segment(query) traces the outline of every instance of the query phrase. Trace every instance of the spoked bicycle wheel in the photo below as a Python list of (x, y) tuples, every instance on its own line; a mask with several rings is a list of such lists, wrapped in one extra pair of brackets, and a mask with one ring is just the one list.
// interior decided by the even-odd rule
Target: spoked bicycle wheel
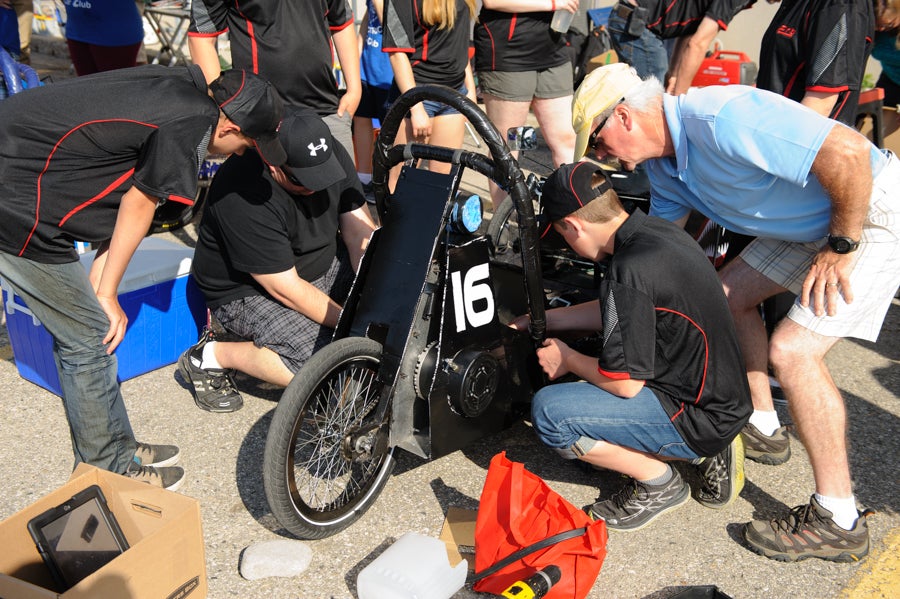
[(264, 462), (264, 484), (268, 502), (279, 524), (301, 539), (320, 539), (339, 532), (360, 518), (376, 499), (394, 468), (393, 449), (388, 447), (388, 416), (380, 420), (378, 407), (383, 385), (376, 380), (382, 354), (382, 345), (369, 339), (352, 337), (335, 341), (312, 356), (288, 386), (275, 411), (266, 442)]

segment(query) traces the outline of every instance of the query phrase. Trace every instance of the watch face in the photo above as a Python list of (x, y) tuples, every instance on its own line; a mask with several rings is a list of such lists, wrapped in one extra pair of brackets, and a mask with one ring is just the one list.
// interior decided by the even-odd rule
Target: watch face
[(831, 248), (835, 253), (842, 254), (850, 253), (858, 246), (858, 242), (855, 242), (849, 238), (843, 237), (829, 236), (828, 243)]

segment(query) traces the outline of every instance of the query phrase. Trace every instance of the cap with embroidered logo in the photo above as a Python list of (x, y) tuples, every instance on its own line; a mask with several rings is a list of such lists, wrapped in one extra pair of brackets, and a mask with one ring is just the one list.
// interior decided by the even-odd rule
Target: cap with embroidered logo
[[(595, 164), (586, 161), (562, 165), (548, 177), (542, 188), (541, 202), (542, 212), (541, 237), (545, 236), (552, 228), (552, 223), (561, 219), (573, 213), (593, 200), (599, 197), (612, 188), (606, 172)], [(595, 173), (603, 174), (604, 180), (596, 187), (592, 187), (592, 178)]]
[(348, 176), (334, 152), (335, 142), (328, 127), (316, 113), (307, 109), (289, 109), (279, 131), (279, 138), (287, 153), (286, 166), (301, 185), (312, 191), (323, 190)]
[(209, 88), (215, 101), (223, 113), (233, 122), (240, 127), (242, 133), (253, 140), (259, 152), (267, 163), (276, 166), (283, 164), (286, 158), (285, 152), (278, 138), (278, 130), (283, 114), (283, 103), (272, 84), (247, 70), (231, 69), (222, 72), (218, 78), (209, 84)]

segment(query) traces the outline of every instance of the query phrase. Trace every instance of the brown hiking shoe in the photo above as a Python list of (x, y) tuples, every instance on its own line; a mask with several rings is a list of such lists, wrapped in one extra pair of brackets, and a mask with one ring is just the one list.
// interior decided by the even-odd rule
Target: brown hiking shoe
[(752, 551), (771, 559), (787, 562), (794, 562), (813, 557), (836, 562), (849, 562), (858, 561), (867, 555), (869, 548), (869, 535), (866, 518), (870, 514), (868, 510), (860, 514), (854, 528), (848, 532), (833, 522), (831, 512), (821, 506), (813, 496), (809, 504), (793, 508), (786, 518), (764, 521), (756, 521), (745, 524), (741, 535)]
[(789, 437), (785, 426), (779, 427), (772, 436), (767, 436), (761, 433), (753, 424), (747, 423), (741, 431), (746, 458), (758, 462), (769, 465), (780, 465), (789, 460), (791, 454)]

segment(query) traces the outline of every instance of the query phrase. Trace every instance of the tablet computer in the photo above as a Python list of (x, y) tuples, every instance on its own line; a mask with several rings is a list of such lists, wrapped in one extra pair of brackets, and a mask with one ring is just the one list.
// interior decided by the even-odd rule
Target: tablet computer
[(81, 491), (65, 502), (31, 519), (27, 527), (60, 592), (64, 592), (126, 550), (129, 546), (98, 485), (93, 485)]

